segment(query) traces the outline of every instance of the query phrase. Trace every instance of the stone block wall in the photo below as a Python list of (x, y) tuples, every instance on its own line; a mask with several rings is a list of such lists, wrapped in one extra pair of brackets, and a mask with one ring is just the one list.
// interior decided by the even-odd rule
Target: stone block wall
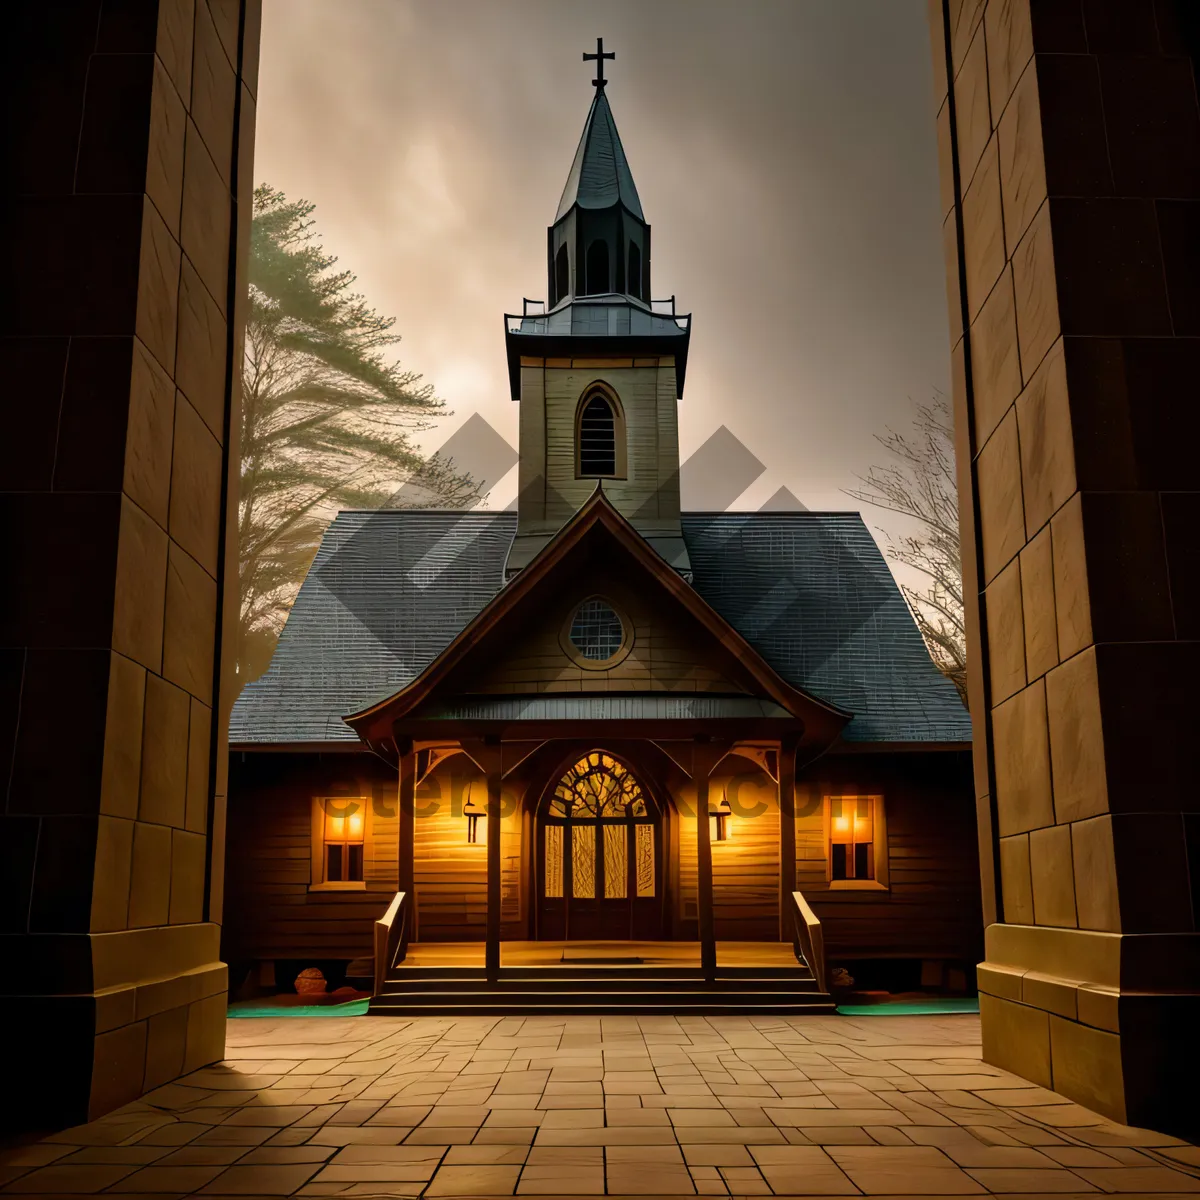
[(1200, 249), (1200, 121), (1194, 68), (1200, 14), (1176, 0), (930, 0), (960, 485), (987, 958), (979, 973), (986, 1058), (1122, 1120), (1176, 1127), (1184, 1116), (1168, 1098), (1200, 1065), (1195, 1024), (1200, 1008), (1200, 798), (1187, 771), (1200, 705), (1193, 678), (1200, 662), (1197, 515), (1200, 510), (1195, 381), (1200, 371), (1200, 313), (1196, 281)]
[(221, 632), (236, 622), (236, 400), (232, 364), (239, 360), (250, 200), (258, 30), (258, 0), (74, 0), (60, 4), (21, 4), (6, 33), (13, 55), (3, 83), (11, 150), (0, 354), (9, 390), (9, 430), (0, 448), (0, 500), (10, 556), (0, 626), (0, 698), (4, 709), (0, 796), (0, 1009), (15, 1032), (22, 1124), (40, 1128), (94, 1117), (223, 1054), (226, 971), (219, 959), (225, 761), (224, 738), (232, 681)]

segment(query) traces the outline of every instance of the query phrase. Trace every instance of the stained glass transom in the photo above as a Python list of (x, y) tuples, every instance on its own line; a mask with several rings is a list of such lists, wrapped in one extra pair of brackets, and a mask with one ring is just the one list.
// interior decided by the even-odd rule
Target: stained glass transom
[(648, 815), (645, 797), (636, 779), (623, 764), (609, 755), (599, 751), (593, 751), (573, 765), (557, 784), (550, 806), (550, 815), (562, 818), (607, 818), (644, 817)]
[(595, 662), (604, 662), (616, 656), (624, 641), (624, 630), (620, 617), (607, 602), (594, 598), (584, 602), (576, 612), (570, 630), (570, 641), (583, 658)]

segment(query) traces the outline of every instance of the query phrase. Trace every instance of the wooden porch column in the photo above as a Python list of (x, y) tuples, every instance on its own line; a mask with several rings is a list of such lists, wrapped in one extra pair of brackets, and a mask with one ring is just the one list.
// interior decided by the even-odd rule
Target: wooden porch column
[(397, 890), (406, 893), (411, 912), (415, 914), (415, 898), (414, 894), (415, 876), (414, 852), (415, 842), (415, 796), (417, 757), (411, 738), (397, 737), (396, 744), (399, 771), (398, 790), (398, 867)]
[(498, 982), (500, 964), (501, 900), (501, 794), (502, 773), (500, 745), (496, 741), (492, 754), (486, 755), (487, 793), (487, 914), (485, 964), (488, 982)]
[(792, 893), (796, 887), (795, 794), (795, 782), (797, 743), (795, 738), (781, 739), (778, 764), (778, 801), (780, 817), (779, 856), (779, 941), (791, 941), (791, 920)]
[(713, 902), (713, 874), (709, 819), (709, 793), (711, 772), (728, 752), (728, 745), (697, 738), (693, 748), (693, 779), (696, 788), (697, 850), (697, 910), (702, 969), (706, 982), (715, 982), (716, 960)]

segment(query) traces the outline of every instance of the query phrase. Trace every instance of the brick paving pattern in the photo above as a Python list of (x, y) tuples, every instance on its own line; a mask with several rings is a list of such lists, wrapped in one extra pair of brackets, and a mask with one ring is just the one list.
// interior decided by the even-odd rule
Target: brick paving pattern
[(535, 1017), (525, 1018), (244, 1018), (229, 1022), (227, 1058), (96, 1121), (0, 1154), (0, 1189), (4, 1194), (140, 1196), (488, 1197), (505, 1196), (942, 1196), (946, 1195), (1079, 1196), (1107, 1193), (1180, 1197), (1200, 1193), (1200, 1149), (1171, 1137), (1120, 1125), (980, 1061), (978, 1017)]

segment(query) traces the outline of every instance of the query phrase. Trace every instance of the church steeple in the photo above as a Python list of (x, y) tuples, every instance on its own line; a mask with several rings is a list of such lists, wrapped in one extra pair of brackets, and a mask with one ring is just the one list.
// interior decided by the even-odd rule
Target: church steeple
[(548, 277), (550, 307), (554, 308), (577, 297), (615, 294), (625, 295), (646, 303), (650, 295), (650, 232), (608, 100), (603, 72), (603, 61), (616, 56), (603, 51), (603, 39), (598, 39), (597, 54), (584, 54), (584, 60), (598, 60), (598, 75), (592, 82), (596, 90), (548, 238)]
[(690, 336), (690, 317), (675, 312), (674, 299), (650, 302), (650, 232), (607, 98), (604, 61), (616, 57), (598, 42), (596, 53), (582, 56), (597, 63), (595, 93), (548, 238), (549, 303), (525, 300), (521, 315), (506, 314), (506, 347), (512, 398), (520, 402), (520, 474), (517, 530), (505, 568), (506, 579), (523, 569), (599, 486), (616, 509), (666, 562), (690, 579), (690, 564), (680, 525), (677, 401), (682, 397)]
[(590, 108), (555, 218), (556, 223), (576, 204), (583, 208), (603, 209), (620, 202), (633, 215), (644, 222), (644, 217), (636, 188), (605, 92), (602, 88), (597, 93)]

